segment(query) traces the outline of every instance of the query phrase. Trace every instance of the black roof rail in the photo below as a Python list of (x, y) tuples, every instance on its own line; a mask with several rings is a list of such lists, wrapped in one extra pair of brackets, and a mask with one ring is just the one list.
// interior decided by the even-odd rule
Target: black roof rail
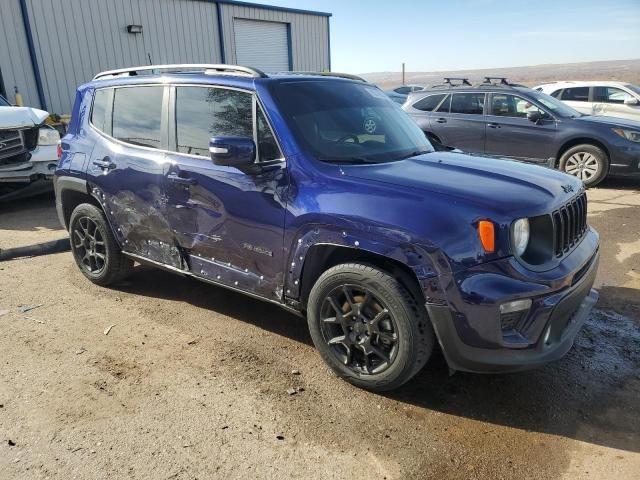
[(168, 65), (150, 65), (134, 67), (105, 71), (98, 73), (93, 80), (123, 76), (135, 76), (142, 72), (147, 72), (150, 74), (157, 74), (165, 72), (170, 73), (193, 73), (202, 72), (206, 74), (216, 75), (230, 75), (256, 77), (264, 78), (268, 76), (259, 69), (235, 65), (219, 64), (170, 64)]
[(359, 81), (366, 83), (368, 82), (365, 79), (359, 76), (351, 74), (335, 72), (328, 72), (320, 71), (316, 72), (312, 71), (284, 71), (282, 72), (277, 72), (277, 74), (284, 75), (312, 75), (333, 77), (342, 78)]

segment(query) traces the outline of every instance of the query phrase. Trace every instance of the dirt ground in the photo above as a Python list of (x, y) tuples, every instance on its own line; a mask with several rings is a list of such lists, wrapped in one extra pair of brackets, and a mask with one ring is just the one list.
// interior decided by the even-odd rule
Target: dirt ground
[[(636, 182), (611, 181), (589, 192), (589, 221), (601, 234), (602, 259), (597, 284), (602, 298), (567, 358), (533, 372), (496, 376), (458, 373), (450, 377), (442, 356), (437, 354), (416, 378), (398, 391), (382, 396), (359, 390), (334, 377), (315, 352), (304, 321), (273, 306), (231, 292), (157, 270), (139, 267), (129, 281), (113, 289), (95, 287), (79, 273), (69, 252), (0, 262), (0, 479), (85, 479), (334, 478), (338, 479), (473, 478), (640, 478), (640, 185)], [(0, 207), (0, 249), (59, 238), (63, 233), (58, 224), (50, 196)], [(299, 387), (300, 391), (290, 396), (286, 389)]]

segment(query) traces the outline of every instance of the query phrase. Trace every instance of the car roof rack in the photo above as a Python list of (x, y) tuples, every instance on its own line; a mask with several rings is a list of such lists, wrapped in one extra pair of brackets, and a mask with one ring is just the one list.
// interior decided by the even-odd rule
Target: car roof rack
[(430, 88), (441, 88), (462, 87), (466, 86), (471, 87), (472, 85), (467, 77), (444, 77), (444, 82), (441, 84), (436, 84), (429, 87)]
[(482, 82), (479, 86), (490, 86), (513, 87), (524, 87), (520, 84), (510, 83), (506, 77), (497, 77), (485, 76)]
[(92, 80), (112, 78), (122, 76), (136, 76), (143, 72), (148, 72), (148, 74), (157, 74), (165, 72), (174, 73), (195, 73), (200, 72), (211, 75), (221, 75), (244, 76), (258, 78), (264, 78), (268, 76), (259, 69), (235, 65), (219, 64), (168, 64), (166, 65), (153, 65), (132, 67), (120, 69), (104, 71), (97, 74)]
[(281, 72), (277, 72), (278, 75), (301, 75), (320, 76), (324, 76), (341, 78), (359, 81), (366, 83), (368, 82), (365, 79), (359, 76), (351, 74), (337, 72), (311, 71), (285, 71)]
[[(471, 84), (468, 79), (469, 78), (459, 77), (444, 77), (444, 83), (445, 85), (456, 86), (471, 86)], [(459, 83), (454, 83), (452, 82), (461, 82)]]

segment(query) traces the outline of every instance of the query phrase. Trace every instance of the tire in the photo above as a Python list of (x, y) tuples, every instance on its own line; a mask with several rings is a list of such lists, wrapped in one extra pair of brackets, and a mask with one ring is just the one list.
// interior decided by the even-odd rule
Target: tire
[(98, 285), (105, 286), (115, 283), (123, 279), (131, 273), (133, 266), (133, 261), (122, 254), (109, 225), (102, 211), (92, 204), (85, 203), (77, 206), (72, 212), (69, 224), (69, 231), (71, 243), (71, 249), (76, 263), (81, 271), (89, 280)]
[(421, 370), (428, 360), (434, 347), (435, 335), (424, 306), (417, 302), (402, 284), (388, 273), (371, 266), (353, 263), (335, 266), (322, 274), (311, 290), (308, 303), (307, 318), (312, 340), (325, 361), (338, 376), (358, 387), (373, 391), (386, 391), (398, 388)]
[(600, 148), (594, 145), (588, 144), (583, 144), (572, 147), (561, 156), (559, 163), (559, 169), (582, 180), (586, 188), (595, 186), (605, 178), (608, 172), (609, 166), (609, 160), (607, 154)]

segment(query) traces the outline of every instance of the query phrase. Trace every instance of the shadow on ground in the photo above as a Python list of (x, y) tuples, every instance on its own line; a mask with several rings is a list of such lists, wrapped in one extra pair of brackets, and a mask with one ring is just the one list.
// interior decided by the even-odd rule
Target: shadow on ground
[(33, 231), (44, 229), (63, 231), (56, 214), (55, 205), (55, 199), (52, 193), (47, 193), (26, 199), (11, 201), (13, 202), (0, 203), (0, 230)]
[[(640, 320), (597, 309), (591, 316), (571, 352), (561, 361), (534, 371), (507, 375), (479, 375), (460, 373), (450, 376), (441, 352), (436, 352), (427, 367), (411, 381), (399, 390), (386, 395), (390, 398), (427, 409), (515, 428), (557, 435), (634, 452), (640, 452)], [(296, 341), (312, 345), (305, 320), (290, 314), (277, 307), (219, 287), (211, 286), (189, 278), (182, 280), (170, 273), (139, 266), (131, 279), (117, 289), (133, 294), (181, 301), (231, 317)]]
[(634, 177), (609, 177), (604, 180), (594, 188), (603, 189), (610, 189), (633, 190), (637, 191), (640, 190), (640, 177), (632, 178)]

